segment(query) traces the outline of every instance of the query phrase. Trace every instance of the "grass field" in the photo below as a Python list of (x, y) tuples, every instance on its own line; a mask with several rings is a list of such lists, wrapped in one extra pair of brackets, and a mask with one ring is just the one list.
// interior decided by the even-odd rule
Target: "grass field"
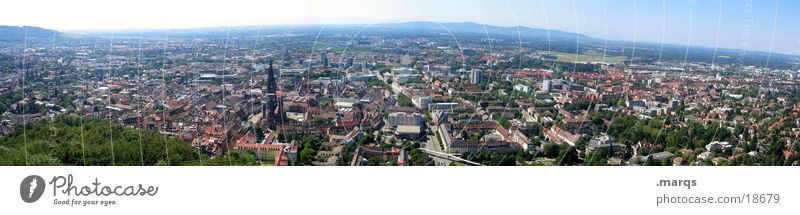
[[(620, 63), (628, 58), (621, 56), (610, 56), (606, 55), (604, 59), (604, 53), (593, 50), (589, 50), (580, 54), (565, 53), (559, 52), (550, 52), (550, 56), (551, 55), (558, 57), (553, 61), (564, 62), (576, 62), (576, 56), (578, 64), (579, 63), (597, 62), (616, 63)], [(545, 55), (548, 52), (538, 52), (537, 54)]]

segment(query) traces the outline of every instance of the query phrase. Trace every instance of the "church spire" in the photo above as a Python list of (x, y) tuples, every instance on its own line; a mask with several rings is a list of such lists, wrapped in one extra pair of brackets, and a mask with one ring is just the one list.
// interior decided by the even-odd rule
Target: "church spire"
[(274, 95), (276, 93), (277, 89), (274, 71), (273, 66), (273, 62), (274, 61), (270, 60), (268, 69), (267, 80), (267, 92), (268, 94), (272, 94)]
[(262, 115), (268, 124), (268, 128), (274, 129), (277, 122), (279, 122), (280, 118), (283, 114), (282, 109), (282, 103), (279, 99), (277, 95), (277, 85), (276, 80), (275, 73), (272, 60), (271, 59), (268, 67), (266, 84), (267, 84), (267, 90), (264, 97), (267, 99), (262, 101), (263, 105)]

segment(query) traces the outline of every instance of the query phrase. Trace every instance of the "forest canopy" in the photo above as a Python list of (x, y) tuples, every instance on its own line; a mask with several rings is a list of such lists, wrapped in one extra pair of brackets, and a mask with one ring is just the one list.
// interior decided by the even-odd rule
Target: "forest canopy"
[(145, 166), (162, 165), (252, 165), (256, 163), (255, 156), (251, 152), (240, 154), (232, 154), (227, 158), (222, 156), (211, 158), (182, 140), (165, 136), (153, 131), (123, 127), (105, 120), (89, 117), (70, 116), (61, 115), (49, 120), (45, 120), (35, 123), (29, 123), (26, 127), (20, 126), (13, 132), (0, 138), (0, 165), (31, 165), (46, 166), (65, 165), (108, 166), (115, 165), (126, 166), (141, 165)]

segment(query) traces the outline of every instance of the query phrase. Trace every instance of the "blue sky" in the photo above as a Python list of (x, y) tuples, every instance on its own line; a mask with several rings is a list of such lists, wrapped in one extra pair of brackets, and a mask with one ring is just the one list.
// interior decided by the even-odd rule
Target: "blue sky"
[(537, 28), (547, 28), (585, 34), (593, 37), (619, 40), (677, 44), (699, 46), (730, 48), (777, 52), (800, 56), (800, 1), (792, 0), (591, 0), (360, 0), (227, 0), (223, 1), (207, 0), (77, 0), (69, 1), (47, 0), (12, 0), (0, 8), (0, 25), (31, 25), (61, 30), (171, 28), (253, 25), (318, 24), (360, 24), (386, 22), (422, 21), (449, 22), (473, 22), (504, 26), (518, 25)]

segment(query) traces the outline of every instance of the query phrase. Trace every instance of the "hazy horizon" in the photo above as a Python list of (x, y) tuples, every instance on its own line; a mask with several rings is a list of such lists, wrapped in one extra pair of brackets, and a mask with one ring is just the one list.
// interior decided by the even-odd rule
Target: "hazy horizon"
[(27, 25), (69, 32), (92, 31), (186, 29), (223, 27), (322, 25), (361, 25), (381, 23), (425, 22), (454, 23), (470, 22), (503, 27), (521, 26), (538, 29), (547, 29), (576, 33), (599, 39), (622, 41), (670, 44), (770, 52), (800, 56), (800, 30), (792, 22), (800, 19), (800, 2), (778, 0), (753, 2), (745, 0), (729, 1), (716, 0), (684, 1), (647, 1), (625, 0), (593, 1), (589, 0), (557, 1), (546, 0), (530, 1), (515, 0), (501, 1), (487, 1), (479, 0), (463, 1), (381, 0), (377, 1), (357, 0), (329, 1), (318, 0), (274, 1), (229, 0), (225, 2), (176, 0), (126, 0), (109, 2), (98, 0), (59, 1), (45, 0), (8, 2), (0, 11), (0, 25)]

